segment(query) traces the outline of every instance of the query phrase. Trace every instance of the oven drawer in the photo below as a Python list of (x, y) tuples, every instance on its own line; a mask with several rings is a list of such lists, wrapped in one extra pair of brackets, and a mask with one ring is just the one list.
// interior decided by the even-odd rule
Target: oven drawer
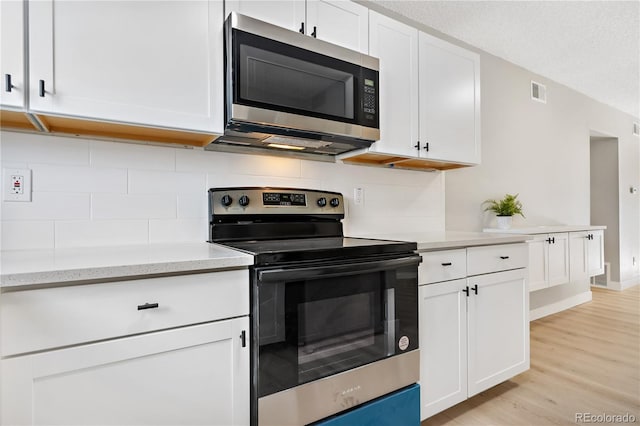
[(198, 274), (132, 280), (95, 284), (19, 291), (3, 293), (0, 299), (1, 355), (5, 356), (94, 341), (245, 315), (249, 314), (249, 278), (248, 269)]
[(424, 252), (420, 253), (423, 260), (419, 267), (419, 285), (445, 281), (466, 277), (467, 273), (466, 255), (466, 249), (457, 249), (455, 250), (448, 250), (428, 252)]
[(478, 247), (472, 247), (467, 249), (467, 272), (469, 276), (527, 267), (528, 261), (528, 245), (524, 243), (507, 244)]

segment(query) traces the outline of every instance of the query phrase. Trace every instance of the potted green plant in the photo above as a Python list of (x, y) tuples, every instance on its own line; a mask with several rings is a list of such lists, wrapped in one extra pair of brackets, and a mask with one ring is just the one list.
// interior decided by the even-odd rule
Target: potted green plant
[(512, 195), (507, 193), (502, 200), (497, 200), (489, 199), (482, 204), (487, 206), (484, 211), (493, 211), (497, 216), (497, 225), (499, 229), (510, 229), (513, 215), (520, 214), (523, 218), (525, 217), (522, 211), (522, 203), (517, 198), (519, 194)]

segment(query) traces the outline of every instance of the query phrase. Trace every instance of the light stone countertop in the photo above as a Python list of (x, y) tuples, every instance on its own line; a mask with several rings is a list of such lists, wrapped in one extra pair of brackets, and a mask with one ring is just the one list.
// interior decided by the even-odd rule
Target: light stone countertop
[(501, 232), (499, 233), (522, 234), (542, 234), (564, 232), (591, 231), (589, 230), (602, 230), (606, 229), (606, 226), (589, 225), (543, 225), (539, 226), (534, 226), (518, 228), (511, 228), (506, 230), (494, 228), (484, 228), (484, 232), (492, 233)]
[(357, 235), (349, 235), (355, 237), (372, 238), (405, 241), (416, 241), (418, 251), (427, 251), (469, 247), (476, 246), (524, 242), (532, 238), (526, 235), (495, 233), (456, 231), (438, 231), (436, 232), (406, 233), (396, 233)]
[(139, 276), (235, 268), (243, 268), (253, 264), (253, 256), (215, 244), (204, 243), (181, 243), (62, 249), (22, 250), (0, 251), (0, 288), (21, 286), (58, 284), (87, 281), (125, 279)]

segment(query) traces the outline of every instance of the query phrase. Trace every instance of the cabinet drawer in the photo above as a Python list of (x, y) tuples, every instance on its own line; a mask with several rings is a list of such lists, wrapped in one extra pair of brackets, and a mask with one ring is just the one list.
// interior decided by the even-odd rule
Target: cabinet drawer
[(420, 253), (423, 260), (419, 267), (418, 273), (419, 275), (419, 284), (426, 284), (451, 280), (465, 277), (467, 268), (466, 261), (466, 249), (459, 249), (455, 250), (449, 250), (429, 252), (424, 252)]
[(528, 248), (526, 243), (517, 244), (508, 244), (467, 248), (467, 272), (469, 276), (527, 267), (528, 261)]
[(200, 274), (121, 281), (106, 283), (10, 292), (4, 293), (0, 299), (1, 356), (5, 356), (134, 334), (245, 315), (249, 314), (249, 279), (248, 270), (235, 270)]

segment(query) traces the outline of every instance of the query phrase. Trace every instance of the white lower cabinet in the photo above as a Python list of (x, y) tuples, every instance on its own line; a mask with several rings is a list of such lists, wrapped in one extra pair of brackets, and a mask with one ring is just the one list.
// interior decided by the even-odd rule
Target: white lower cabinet
[(467, 286), (466, 279), (450, 281), (421, 286), (419, 294), (419, 326), (421, 378), (421, 421), (447, 408), (467, 399), (467, 298), (463, 291)]
[(470, 291), (468, 306), (468, 397), (472, 396), (529, 369), (529, 296), (525, 276), (525, 268), (467, 278)]
[(249, 347), (242, 347), (240, 336), (243, 330), (248, 331), (248, 317), (194, 326), (6, 359), (2, 361), (2, 424), (13, 425), (200, 425), (249, 425)]
[[(0, 425), (248, 425), (250, 421), (249, 329), (248, 304), (248, 270), (236, 270), (171, 277), (163, 277), (98, 284), (6, 292), (0, 300), (2, 311), (2, 358), (0, 362)], [(51, 338), (40, 339), (45, 334)]]
[(570, 245), (569, 234), (565, 233), (537, 234), (533, 238), (529, 244), (529, 287), (531, 291), (554, 286), (569, 282), (570, 272), (569, 245)]
[[(468, 274), (474, 273), (475, 265), (494, 265), (491, 270), (461, 279), (428, 284), (429, 270), (423, 270), (420, 279), (419, 321), (421, 362), (420, 384), (421, 388), (421, 421), (470, 397), (529, 369), (529, 295), (526, 278), (526, 244), (511, 244), (467, 249)], [(500, 270), (499, 262), (491, 263), (492, 256), (501, 261), (513, 259), (518, 263), (505, 264), (516, 269)], [(459, 252), (451, 250), (439, 253)]]

